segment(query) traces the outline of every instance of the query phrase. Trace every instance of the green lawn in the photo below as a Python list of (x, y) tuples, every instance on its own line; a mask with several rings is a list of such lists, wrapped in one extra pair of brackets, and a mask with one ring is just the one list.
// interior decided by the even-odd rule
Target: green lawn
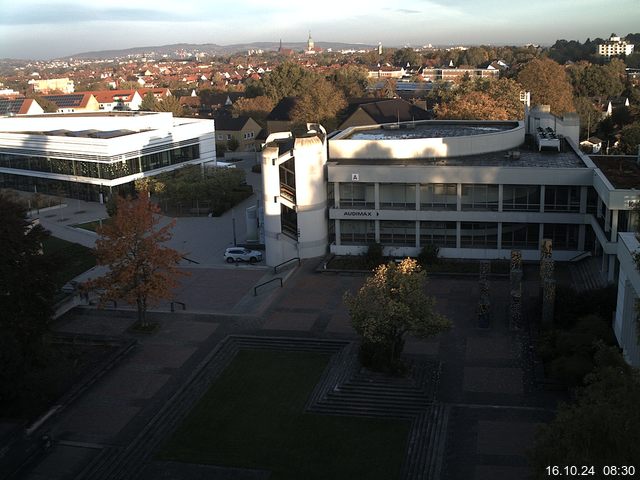
[(108, 223), (110, 219), (108, 218), (106, 219), (88, 222), (80, 224), (73, 225), (73, 227), (87, 230), (95, 232), (100, 225)]
[(93, 267), (96, 264), (95, 257), (91, 249), (75, 243), (70, 242), (54, 237), (49, 237), (43, 244), (43, 251), (44, 255), (52, 260), (54, 264), (53, 276), (57, 291), (66, 283), (78, 275)]
[(159, 454), (160, 459), (186, 462), (272, 470), (271, 480), (349, 479), (388, 480), (398, 478), (405, 451), (410, 422), (400, 420), (318, 415), (303, 413), (305, 402), (327, 364), (329, 356), (321, 354), (241, 350), (231, 364), (204, 396)]

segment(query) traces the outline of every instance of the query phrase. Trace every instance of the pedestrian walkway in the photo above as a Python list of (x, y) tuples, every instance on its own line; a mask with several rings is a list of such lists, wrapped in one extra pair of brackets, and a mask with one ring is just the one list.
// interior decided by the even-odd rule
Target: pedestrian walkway
[[(92, 478), (88, 472), (104, 472), (104, 478), (130, 478), (115, 466), (138, 462), (143, 469), (149, 452), (138, 458), (134, 447), (152, 436), (155, 443), (170, 433), (159, 419), (183, 410), (179, 398), (204, 368), (224, 368), (210, 361), (230, 334), (253, 338), (315, 339), (349, 343), (356, 340), (343, 299), (344, 292), (358, 290), (365, 277), (315, 273), (316, 262), (306, 261), (298, 268), (275, 274), (269, 269), (244, 265), (213, 268), (193, 265), (191, 281), (183, 284), (180, 294), (188, 308), (171, 313), (166, 304), (151, 311), (150, 318), (161, 325), (158, 331), (150, 335), (133, 334), (127, 330), (135, 320), (134, 310), (75, 309), (54, 326), (58, 331), (80, 334), (91, 333), (137, 339), (138, 347), (69, 408), (52, 418), (45, 426), (53, 435), (56, 445), (26, 477), (33, 480), (79, 478)], [(493, 317), (489, 329), (477, 329), (475, 309), (480, 294), (477, 279), (449, 277), (430, 278), (427, 291), (436, 297), (438, 311), (448, 316), (454, 325), (451, 331), (429, 340), (407, 339), (405, 353), (430, 365), (441, 364), (438, 391), (428, 391), (434, 406), (418, 422), (411, 441), (418, 463), (406, 469), (406, 478), (418, 478), (428, 465), (433, 478), (470, 480), (488, 478), (527, 478), (526, 450), (531, 446), (536, 427), (551, 418), (557, 397), (539, 390), (533, 382), (527, 353), (531, 343), (526, 334), (510, 332), (506, 316), (509, 288), (507, 280), (492, 280), (490, 287)], [(358, 395), (357, 389), (366, 389), (367, 377), (357, 374), (347, 386), (357, 391), (336, 396), (339, 405), (345, 395)], [(535, 280), (525, 278), (525, 308), (530, 307), (538, 288)], [(283, 288), (276, 284), (255, 296), (255, 285), (283, 277)], [(226, 469), (205, 469), (211, 479), (232, 474)], [(387, 387), (382, 384), (374, 389), (385, 394), (389, 387), (409, 392), (404, 385)], [(367, 396), (362, 400), (366, 408), (376, 405), (377, 399)], [(180, 478), (179, 466), (171, 465), (173, 478)], [(154, 463), (144, 471), (156, 473), (161, 466)], [(251, 472), (240, 471), (237, 478), (251, 478)], [(197, 399), (196, 391), (190, 391), (189, 403)], [(195, 472), (188, 465), (183, 472)], [(180, 420), (172, 417), (172, 426)]]

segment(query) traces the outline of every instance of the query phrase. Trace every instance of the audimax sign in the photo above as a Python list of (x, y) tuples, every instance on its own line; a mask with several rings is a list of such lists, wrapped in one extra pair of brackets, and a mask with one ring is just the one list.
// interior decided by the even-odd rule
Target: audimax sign
[(370, 210), (347, 210), (342, 212), (342, 217), (368, 218), (373, 218), (379, 216), (379, 212)]

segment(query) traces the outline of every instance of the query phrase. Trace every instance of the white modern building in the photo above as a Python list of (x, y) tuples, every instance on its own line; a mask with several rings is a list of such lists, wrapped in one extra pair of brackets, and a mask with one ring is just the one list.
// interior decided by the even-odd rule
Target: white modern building
[(618, 36), (614, 34), (608, 39), (610, 40), (603, 42), (605, 43), (598, 44), (598, 53), (599, 55), (608, 57), (620, 55), (631, 55), (634, 50), (634, 45), (626, 42), (626, 40), (623, 40)]
[(634, 253), (640, 251), (640, 244), (634, 233), (619, 233), (618, 252), (619, 267), (617, 304), (613, 329), (626, 361), (631, 365), (640, 366), (640, 349), (638, 323), (638, 312), (635, 305), (639, 301), (640, 291), (640, 275), (633, 258)]
[(172, 170), (188, 164), (198, 164), (216, 160), (214, 121), (186, 118), (174, 118), (171, 113), (138, 112), (51, 114), (23, 116), (0, 117), (0, 188), (10, 188), (98, 201), (101, 196), (114, 190), (129, 190), (134, 180)]
[(588, 157), (578, 149), (579, 120), (574, 113), (558, 118), (549, 113), (549, 107), (534, 107), (524, 122), (422, 121), (347, 128), (329, 136), (317, 125), (309, 125), (309, 133), (298, 138), (285, 131), (269, 137), (262, 153), (264, 224), (266, 263), (272, 266), (296, 257), (304, 258), (319, 257), (329, 252), (339, 255), (360, 255), (374, 242), (381, 243), (387, 256), (416, 256), (425, 245), (437, 245), (441, 257), (477, 259), (509, 258), (511, 250), (520, 250), (524, 260), (539, 260), (542, 239), (552, 239), (554, 260), (567, 261), (590, 255), (600, 258), (601, 270), (611, 283), (620, 283), (615, 331), (630, 363), (640, 366), (633, 305), (640, 292), (640, 276), (630, 256), (639, 246), (633, 234), (618, 233), (633, 230), (637, 222), (631, 206), (640, 199), (640, 169), (634, 156), (612, 164), (613, 157)]

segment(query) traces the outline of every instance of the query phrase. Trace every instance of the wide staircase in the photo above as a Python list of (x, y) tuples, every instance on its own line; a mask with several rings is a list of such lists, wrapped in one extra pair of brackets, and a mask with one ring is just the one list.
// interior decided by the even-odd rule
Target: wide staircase
[(607, 281), (606, 274), (602, 273), (601, 269), (602, 261), (602, 257), (588, 257), (576, 262), (574, 262), (569, 265), (569, 269), (573, 286), (576, 291), (580, 292), (598, 289), (607, 286)]

